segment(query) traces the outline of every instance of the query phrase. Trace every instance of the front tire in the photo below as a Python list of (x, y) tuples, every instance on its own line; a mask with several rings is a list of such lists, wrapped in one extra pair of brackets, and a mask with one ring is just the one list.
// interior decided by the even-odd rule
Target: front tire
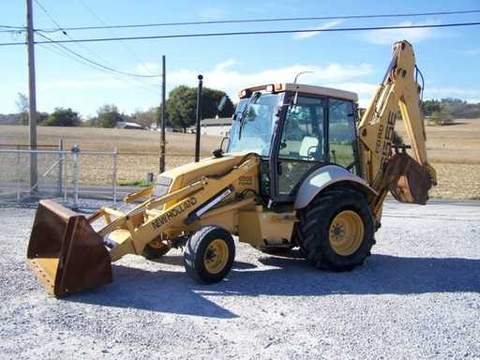
[(364, 194), (354, 190), (343, 188), (326, 190), (315, 198), (306, 208), (301, 210), (299, 214), (300, 219), (297, 229), (297, 239), (305, 258), (317, 268), (335, 271), (350, 271), (355, 267), (362, 264), (370, 254), (371, 249), (375, 242), (374, 237), (374, 220), (367, 200)]
[(228, 231), (216, 226), (205, 226), (193, 234), (187, 242), (184, 254), (184, 263), (186, 271), (195, 281), (202, 283), (213, 283), (221, 281), (229, 272), (232, 268), (235, 256), (235, 247), (234, 240)]

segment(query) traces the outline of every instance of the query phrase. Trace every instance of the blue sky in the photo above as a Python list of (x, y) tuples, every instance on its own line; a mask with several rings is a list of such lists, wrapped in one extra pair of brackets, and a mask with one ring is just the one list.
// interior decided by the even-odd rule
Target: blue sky
[[(251, 84), (278, 81), (292, 81), (297, 71), (312, 70), (312, 74), (302, 76), (302, 82), (346, 89), (358, 92), (361, 104), (365, 105), (382, 76), (390, 60), (392, 41), (406, 39), (414, 44), (418, 64), (424, 74), (426, 82), (425, 94), (426, 98), (457, 97), (480, 103), (480, 27), (439, 29), (425, 29), (353, 33), (288, 34), (282, 35), (116, 42), (108, 43), (68, 44), (75, 51), (121, 70), (146, 74), (159, 73), (162, 53), (167, 56), (167, 81), (169, 89), (180, 84), (195, 85), (198, 72), (204, 74), (206, 86), (223, 89), (235, 99), (237, 90)], [(416, 12), (470, 9), (480, 8), (480, 2), (475, 0), (437, 1), (433, 2), (405, 0), (400, 2), (378, 1), (225, 1), (83, 0), (39, 0), (61, 26), (101, 25), (99, 18), (106, 24), (114, 24), (277, 17), (327, 16), (357, 14)], [(105, 73), (79, 63), (64, 55), (50, 45), (36, 45), (38, 105), (40, 111), (49, 111), (58, 106), (70, 107), (84, 116), (93, 115), (98, 107), (106, 103), (114, 103), (123, 111), (130, 112), (158, 105), (161, 96), (159, 79), (139, 80)], [(342, 26), (362, 26), (480, 21), (480, 14), (389, 19), (334, 21), (315, 21), (292, 23), (243, 24), (172, 27), (132, 30), (73, 31), (68, 34), (74, 38), (167, 34), (173, 33), (233, 31), (296, 28), (300, 29)], [(16, 112), (17, 92), (27, 93), (26, 50), (24, 46), (0, 47), (0, 113)], [(24, 2), (19, 1), (3, 1), (0, 16), (0, 25), (24, 25)], [(40, 28), (56, 27), (38, 6), (34, 4), (35, 27)], [(0, 33), (0, 42), (21, 41), (24, 35)], [(64, 34), (52, 35), (57, 39), (65, 39)]]

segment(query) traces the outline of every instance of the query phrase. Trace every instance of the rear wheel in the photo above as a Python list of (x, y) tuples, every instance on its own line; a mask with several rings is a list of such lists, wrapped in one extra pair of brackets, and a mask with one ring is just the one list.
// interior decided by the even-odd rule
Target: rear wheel
[(347, 188), (340, 188), (325, 191), (318, 196), (304, 209), (300, 213), (300, 221), (297, 227), (298, 242), (306, 259), (318, 268), (336, 271), (348, 271), (363, 263), (368, 256), (374, 243), (374, 220), (367, 199), (362, 193)]
[(216, 226), (205, 226), (193, 234), (187, 242), (184, 254), (184, 263), (186, 271), (194, 280), (204, 283), (213, 283), (221, 281), (228, 273), (233, 265), (235, 254), (235, 246), (232, 236), (225, 230)]

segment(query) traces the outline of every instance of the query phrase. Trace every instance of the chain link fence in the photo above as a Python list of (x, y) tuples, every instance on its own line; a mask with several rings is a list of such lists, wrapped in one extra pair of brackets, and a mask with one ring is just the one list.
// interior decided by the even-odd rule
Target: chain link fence
[[(73, 207), (78, 206), (79, 198), (95, 198), (112, 200), (115, 205), (119, 196), (117, 189), (117, 170), (118, 152), (114, 150), (110, 152), (90, 151), (82, 151), (78, 145), (69, 150), (63, 149), (61, 141), (56, 148), (52, 146), (43, 146), (33, 150), (20, 146), (0, 146), (0, 201), (5, 202), (15, 201), (20, 202), (37, 198), (55, 197), (60, 198)], [(31, 182), (30, 164), (37, 162), (37, 180), (35, 184)]]

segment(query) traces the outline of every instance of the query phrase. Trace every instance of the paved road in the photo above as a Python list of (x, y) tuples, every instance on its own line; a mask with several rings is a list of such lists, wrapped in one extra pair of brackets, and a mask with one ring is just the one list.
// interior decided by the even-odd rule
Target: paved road
[(40, 358), (44, 359), (73, 358), (154, 358), (315, 359), (480, 358), (480, 202), (435, 202), (425, 207), (388, 202), (385, 208), (383, 226), (377, 234), (377, 242), (372, 256), (364, 266), (349, 273), (329, 273), (314, 270), (300, 259), (268, 256), (239, 244), (236, 264), (228, 279), (216, 285), (202, 286), (191, 281), (184, 272), (180, 252), (173, 251), (159, 263), (128, 255), (114, 266), (115, 282), (109, 286), (60, 301), (48, 297), (25, 265), (24, 256), (34, 210), (1, 208), (0, 261), (0, 358)]

